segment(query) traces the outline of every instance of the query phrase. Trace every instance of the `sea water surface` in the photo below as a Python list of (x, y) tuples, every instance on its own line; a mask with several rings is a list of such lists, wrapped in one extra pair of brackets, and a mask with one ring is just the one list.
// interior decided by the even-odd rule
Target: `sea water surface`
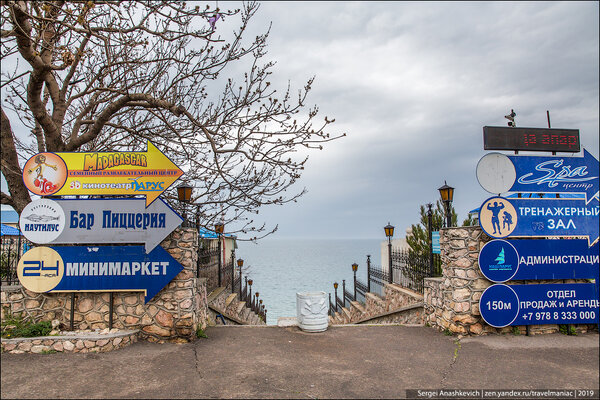
[(271, 325), (276, 324), (279, 317), (296, 317), (296, 293), (307, 291), (323, 291), (334, 295), (333, 282), (339, 282), (338, 297), (342, 298), (342, 280), (346, 279), (346, 289), (353, 293), (353, 274), (351, 266), (354, 262), (358, 263), (357, 278), (366, 284), (366, 255), (371, 255), (372, 265), (381, 265), (380, 247), (381, 239), (289, 239), (265, 238), (256, 243), (239, 241), (235, 257), (244, 259), (244, 269), (243, 276), (247, 276), (253, 280), (252, 293), (258, 292), (267, 310), (267, 324)]

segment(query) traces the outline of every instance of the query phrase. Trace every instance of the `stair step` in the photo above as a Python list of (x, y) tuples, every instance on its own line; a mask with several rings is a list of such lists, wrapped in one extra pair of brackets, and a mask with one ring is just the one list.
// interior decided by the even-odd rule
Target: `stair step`
[(364, 306), (360, 303), (356, 301), (353, 301), (349, 304), (351, 304), (351, 307), (353, 307), (358, 310), (360, 314), (364, 314), (365, 310)]
[(247, 321), (251, 312), (251, 310), (247, 307), (246, 306), (242, 312), (242, 316), (241, 318), (246, 321)]
[(351, 315), (349, 310), (347, 308), (343, 307), (342, 308), (341, 310), (342, 318), (346, 318), (350, 319)]
[(239, 301), (236, 310), (236, 314), (240, 316), (241, 316), (241, 311), (243, 310), (245, 306), (245, 302)]
[(412, 297), (420, 301), (422, 301), (424, 297), (422, 294), (418, 293), (394, 283), (390, 284), (388, 284), (390, 283), (386, 284), (386, 288), (389, 288), (393, 290)]
[(218, 297), (226, 288), (224, 287), (219, 287), (217, 288), (216, 288), (209, 294), (207, 298), (207, 302), (210, 303)]
[(237, 293), (232, 293), (230, 294), (229, 294), (225, 302), (225, 308), (227, 308), (233, 301), (233, 300), (237, 298)]

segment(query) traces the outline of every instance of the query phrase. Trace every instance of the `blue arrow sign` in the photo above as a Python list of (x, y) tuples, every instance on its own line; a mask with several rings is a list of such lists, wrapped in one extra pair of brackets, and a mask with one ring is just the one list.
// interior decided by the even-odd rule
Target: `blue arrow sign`
[(554, 156), (550, 157), (507, 155), (514, 166), (516, 174), (515, 182), (509, 190), (514, 192), (578, 193), (585, 193), (588, 204), (598, 192), (600, 187), (600, 174), (599, 161), (585, 149), (583, 157)]
[(35, 292), (109, 291), (145, 291), (145, 303), (150, 300), (182, 270), (183, 266), (159, 245), (146, 255), (144, 246), (102, 246), (36, 247), (24, 254), (19, 263), (17, 273), (24, 287)]
[(599, 320), (598, 293), (598, 285), (591, 283), (585, 284), (550, 284), (528, 285), (510, 285), (498, 284), (488, 287), (483, 293), (480, 299), (479, 306), (481, 315), (488, 325), (499, 328), (512, 325), (561, 324), (598, 324)]
[(597, 242), (600, 233), (599, 220), (599, 208), (598, 199), (594, 199), (589, 204), (583, 199), (553, 199), (515, 198), (508, 199), (498, 196), (487, 199), (481, 206), (479, 212), (479, 223), (485, 233), (494, 238), (517, 237), (587, 237), (590, 246)]
[(480, 252), (478, 260), (481, 272), (488, 280), (499, 283), (511, 280), (571, 279), (586, 279), (597, 278), (599, 273), (599, 246), (597, 242), (593, 247), (588, 247), (588, 241), (584, 239), (556, 240), (551, 239), (529, 240), (506, 240), (496, 239), (485, 244)]

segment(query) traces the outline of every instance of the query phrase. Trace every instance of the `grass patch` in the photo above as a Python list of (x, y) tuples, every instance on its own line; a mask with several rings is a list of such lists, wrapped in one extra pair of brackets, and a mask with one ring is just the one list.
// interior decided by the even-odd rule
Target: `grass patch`
[(51, 321), (43, 321), (35, 323), (30, 320), (25, 318), (20, 314), (17, 315), (9, 315), (5, 320), (2, 327), (1, 334), (2, 339), (3, 338), (36, 337), (41, 336), (48, 336), (52, 329)]
[(198, 327), (196, 331), (196, 337), (199, 338), (208, 338), (208, 337), (201, 327)]
[(446, 336), (451, 336), (454, 334), (448, 329), (450, 328), (445, 328), (443, 332)]

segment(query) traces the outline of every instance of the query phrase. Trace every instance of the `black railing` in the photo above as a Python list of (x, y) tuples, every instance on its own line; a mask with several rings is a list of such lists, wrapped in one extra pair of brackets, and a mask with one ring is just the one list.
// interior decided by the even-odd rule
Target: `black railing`
[(433, 261), (433, 265), (430, 265), (430, 254), (419, 255), (409, 250), (392, 249), (392, 266), (394, 282), (399, 284), (403, 287), (413, 290), (420, 293), (424, 293), (424, 278), (435, 276), (441, 276), (441, 260), (438, 254), (434, 254)]
[(331, 297), (331, 293), (329, 293), (329, 313), (331, 316), (335, 316), (335, 312), (337, 311), (335, 306), (332, 302)]
[[(244, 302), (246, 306), (253, 312), (257, 314), (266, 323), (266, 315), (267, 311), (264, 304), (262, 304), (262, 300), (259, 300), (255, 291), (253, 294), (252, 287), (248, 282), (248, 278), (247, 275), (244, 279), (244, 284), (241, 291), (240, 301)], [(240, 286), (242, 280), (239, 278)]]
[(0, 271), (1, 285), (15, 285), (19, 284), (17, 273), (17, 267), (20, 257), (34, 245), (22, 236), (2, 236), (0, 240)]
[(380, 296), (384, 296), (384, 290), (385, 284), (389, 283), (389, 276), (387, 272), (382, 270), (379, 266), (369, 265), (368, 268), (369, 284), (371, 293), (375, 293)]
[(342, 309), (345, 305), (344, 304), (344, 300), (337, 296), (335, 296), (336, 298), (336, 309), (339, 311), (341, 311), (341, 307)]
[(343, 293), (344, 295), (344, 302), (349, 304), (350, 302), (354, 301), (354, 297), (353, 293), (349, 292), (349, 291), (344, 289)]
[(366, 284), (357, 279), (355, 288), (356, 292), (356, 301), (363, 302), (363, 304), (365, 300), (365, 296), (368, 291), (368, 288)]
[(208, 279), (207, 280), (207, 293), (218, 287), (218, 278), (220, 259), (220, 247), (218, 241), (216, 240), (201, 239), (199, 245), (198, 251), (197, 270), (196, 276)]

